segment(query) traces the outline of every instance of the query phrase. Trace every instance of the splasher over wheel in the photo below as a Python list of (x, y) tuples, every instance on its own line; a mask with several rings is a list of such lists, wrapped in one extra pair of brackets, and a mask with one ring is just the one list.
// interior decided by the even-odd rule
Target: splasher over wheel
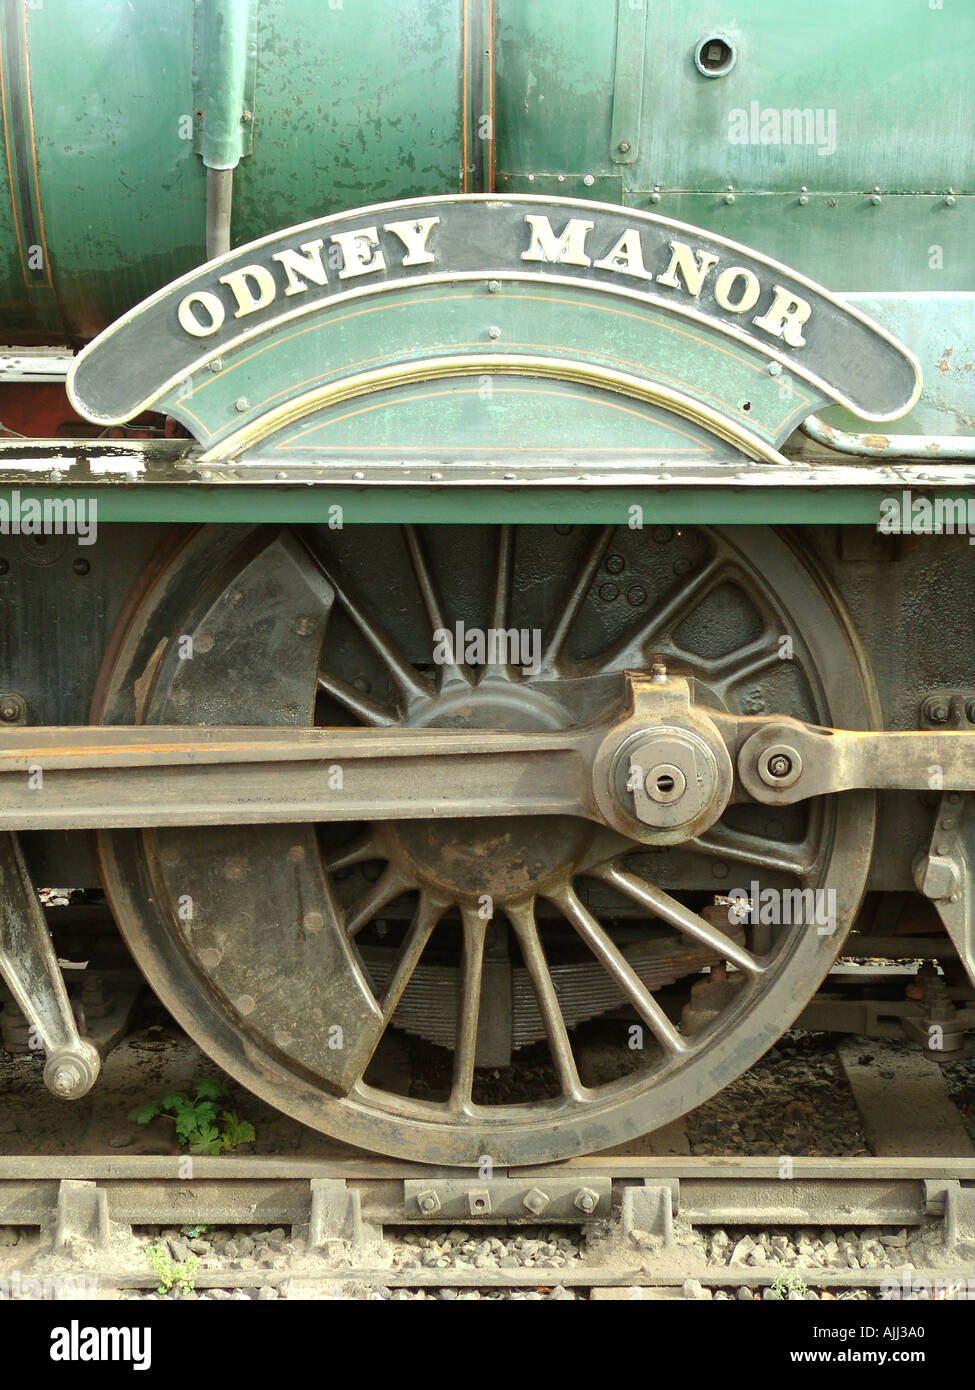
[[(93, 720), (109, 724), (320, 725), (470, 731), (472, 759), (480, 731), (570, 732), (624, 718), (626, 679), (694, 689), (685, 714), (655, 716), (638, 741), (593, 759), (609, 825), (566, 814), (486, 815), (451, 801), (450, 759), (443, 761), (443, 815), (417, 817), (402, 777), (384, 783), (382, 820), (100, 832), (104, 884), (127, 942), (159, 997), (204, 1049), (243, 1084), (302, 1122), (361, 1147), (437, 1164), (529, 1164), (601, 1149), (665, 1124), (722, 1088), (760, 1057), (802, 1009), (831, 965), (862, 895), (873, 835), (873, 794), (849, 791), (776, 808), (731, 796), (730, 763), (707, 734), (709, 713), (790, 715), (819, 724), (868, 729), (876, 720), (870, 676), (840, 606), (784, 538), (737, 528), (406, 527), (199, 530), (150, 568), (119, 625), (103, 669)], [(743, 924), (726, 905), (730, 889), (829, 892), (829, 923)], [(388, 1065), (405, 1037), (427, 1069)], [(336, 798), (343, 795), (343, 767), (328, 769)], [(534, 767), (527, 758), (519, 787), (531, 790)]]

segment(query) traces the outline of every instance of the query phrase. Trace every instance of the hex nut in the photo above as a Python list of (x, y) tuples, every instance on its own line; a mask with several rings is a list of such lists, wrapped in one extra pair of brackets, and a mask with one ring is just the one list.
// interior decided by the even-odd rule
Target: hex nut
[(425, 1190), (417, 1195), (416, 1200), (418, 1208), (423, 1214), (428, 1215), (434, 1214), (441, 1209), (441, 1202), (436, 1192), (432, 1190)]
[(537, 1187), (532, 1187), (523, 1199), (522, 1205), (534, 1215), (539, 1216), (549, 1204), (550, 1200), (546, 1193)]

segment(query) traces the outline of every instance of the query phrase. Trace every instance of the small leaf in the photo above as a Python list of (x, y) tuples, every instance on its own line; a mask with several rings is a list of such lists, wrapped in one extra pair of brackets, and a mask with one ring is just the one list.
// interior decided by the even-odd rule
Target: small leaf
[(197, 1118), (192, 1108), (185, 1108), (177, 1115), (176, 1122), (176, 1128), (177, 1134), (189, 1136), (199, 1128)]
[(212, 1126), (203, 1126), (190, 1138), (190, 1152), (200, 1154), (220, 1154), (222, 1146), (222, 1141), (218, 1130)]
[(204, 1101), (194, 1105), (193, 1110), (199, 1124), (209, 1123), (215, 1120), (216, 1116), (216, 1108), (212, 1102), (208, 1101)]
[(255, 1141), (255, 1131), (253, 1125), (249, 1122), (243, 1121), (238, 1125), (237, 1134), (237, 1143), (246, 1143)]
[(160, 1112), (160, 1106), (152, 1104), (146, 1104), (129, 1112), (127, 1118), (130, 1123), (137, 1123), (141, 1125), (148, 1125)]
[(182, 1093), (168, 1093), (162, 1097), (161, 1103), (163, 1108), (167, 1110), (177, 1110), (187, 1103), (187, 1097)]
[(195, 1087), (196, 1095), (199, 1099), (212, 1100), (217, 1100), (221, 1093), (221, 1087), (215, 1080), (197, 1080)]

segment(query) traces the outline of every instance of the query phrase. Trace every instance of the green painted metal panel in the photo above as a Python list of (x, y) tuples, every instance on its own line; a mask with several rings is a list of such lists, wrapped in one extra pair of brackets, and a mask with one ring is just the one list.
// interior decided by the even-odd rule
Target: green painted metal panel
[(463, 67), (465, 6), (462, 0), (351, 0), (335, 5), (326, 0), (260, 0), (258, 11), (258, 64), (253, 156), (242, 161), (235, 175), (233, 239), (235, 246), (285, 226), (373, 202), (463, 190)]
[(2, 40), (6, 47), (16, 26), (25, 20), (30, 72), (21, 71), (23, 101), (30, 100), (35, 147), (19, 148), (9, 128), (6, 147), (16, 181), (36, 163), (46, 249), (54, 283), (54, 294), (8, 280), (12, 298), (3, 305), (5, 340), (28, 341), (39, 334), (66, 340), (86, 339), (149, 292), (202, 258), (205, 241), (205, 170), (193, 150), (191, 65), (193, 9), (181, 0), (156, 0), (135, 9), (120, 0), (47, 0), (38, 8), (18, 2), (5, 4)]
[[(889, 491), (865, 487), (737, 488), (733, 487), (653, 489), (637, 487), (466, 488), (461, 489), (328, 487), (286, 488), (234, 486), (174, 486), (152, 489), (112, 489), (98, 495), (97, 522), (257, 522), (308, 524), (335, 521), (334, 507), (341, 507), (343, 526), (374, 522), (459, 523), (512, 521), (586, 524), (599, 521), (630, 525), (634, 506), (642, 507), (645, 528), (658, 524), (766, 524), (770, 525), (877, 524), (880, 517), (879, 502)], [(21, 506), (30, 498), (83, 499), (88, 507), (93, 493), (76, 488), (20, 488)], [(938, 489), (925, 494), (975, 504), (975, 489)], [(9, 506), (12, 489), (0, 489), (0, 496)]]
[[(925, 0), (820, 0), (784, 7), (780, 0), (754, 0), (731, 6), (711, 0), (681, 0), (681, 4), (650, 5), (648, 92), (639, 160), (627, 179), (633, 188), (720, 189), (727, 184), (750, 190), (868, 191), (879, 185), (882, 191), (975, 192), (975, 129), (964, 93), (969, 89), (975, 13), (970, 3), (946, 3), (935, 9)], [(733, 67), (722, 77), (703, 77), (693, 62), (694, 45), (714, 30), (726, 36), (738, 53)], [(813, 120), (796, 121), (796, 113), (812, 112)]]

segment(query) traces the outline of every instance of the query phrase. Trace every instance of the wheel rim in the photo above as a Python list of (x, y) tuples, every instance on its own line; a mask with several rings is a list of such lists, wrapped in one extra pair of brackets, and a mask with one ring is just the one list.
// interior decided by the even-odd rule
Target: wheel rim
[[(613, 1145), (669, 1121), (716, 1092), (756, 1060), (801, 1010), (832, 962), (860, 901), (872, 846), (873, 796), (850, 792), (802, 809), (776, 836), (756, 834), (751, 822), (776, 823), (766, 810), (734, 807), (701, 839), (660, 854), (568, 817), (451, 822), (378, 822), (372, 827), (297, 826), (103, 833), (99, 838), (106, 891), (131, 950), (164, 1003), (218, 1064), (277, 1107), (338, 1138), (389, 1154), (447, 1164), (540, 1162)], [(570, 726), (597, 717), (628, 667), (645, 670), (654, 654), (696, 681), (703, 702), (865, 728), (877, 723), (869, 672), (837, 602), (783, 538), (766, 531), (531, 528), (408, 528), (294, 535), (230, 528), (199, 531), (154, 574), (120, 626), (105, 665), (92, 718), (100, 722), (307, 723), (397, 723), (525, 728)], [(402, 1024), (435, 1040), (421, 984), (437, 970), (442, 1000), (453, 991), (454, 1054), (449, 1089), (435, 1101), (386, 1090), (369, 1080), (370, 1038)], [(833, 933), (782, 927), (752, 950), (700, 914), (700, 897), (755, 881), (834, 891)], [(552, 1063), (541, 1095), (518, 1105), (487, 1103), (481, 1068), (497, 1018), (491, 941), (509, 951), (513, 1030), (546, 1040)], [(645, 1039), (637, 1067), (626, 1054), (631, 1024), (620, 1024), (620, 1073), (608, 1082), (583, 1084), (569, 1005), (598, 981), (632, 1008)], [(545, 615), (540, 670), (524, 675), (500, 659), (480, 670), (423, 661), (434, 629), (521, 629), (540, 610)], [(676, 1014), (667, 979), (717, 986)], [(193, 662), (179, 658), (176, 637), (194, 636)], [(723, 959), (733, 966), (729, 979), (699, 973)], [(375, 938), (384, 926), (397, 945), (386, 949)], [(386, 588), (373, 562), (385, 553)]]

